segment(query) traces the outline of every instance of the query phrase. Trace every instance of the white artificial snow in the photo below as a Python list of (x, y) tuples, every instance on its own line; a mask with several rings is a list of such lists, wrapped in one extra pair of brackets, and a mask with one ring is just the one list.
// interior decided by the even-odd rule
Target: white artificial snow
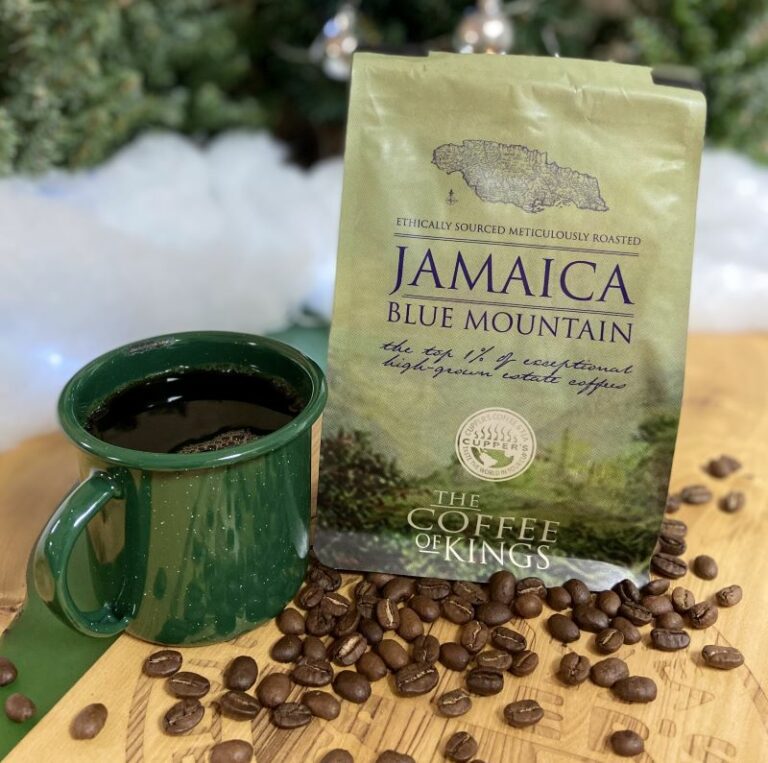
[[(166, 332), (207, 328), (263, 333), (287, 327), (303, 307), (330, 316), (343, 165), (339, 159), (324, 161), (306, 172), (286, 162), (286, 150), (266, 133), (227, 133), (205, 146), (173, 134), (151, 134), (140, 138), (95, 170), (72, 173), (54, 172), (38, 178), (14, 178), (0, 182), (0, 402), (0, 450), (31, 434), (55, 428), (55, 399), (60, 388), (75, 370), (97, 354), (125, 342)], [(768, 171), (729, 151), (706, 151), (702, 169), (691, 314), (691, 329), (768, 329)]]

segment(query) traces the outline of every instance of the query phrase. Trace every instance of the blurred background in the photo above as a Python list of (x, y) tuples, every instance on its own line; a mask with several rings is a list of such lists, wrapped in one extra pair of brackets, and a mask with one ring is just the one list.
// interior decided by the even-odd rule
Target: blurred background
[(0, 0), (0, 401), (0, 450), (54, 426), (55, 398), (64, 381), (88, 359), (117, 344), (160, 333), (201, 328), (233, 329), (261, 333), (328, 321), (332, 297), (349, 65), (355, 50), (422, 54), (430, 50), (584, 57), (660, 67), (667, 78), (703, 89), (709, 101), (708, 144), (703, 160), (696, 243), (691, 320), (692, 331), (768, 330), (768, 5), (765, 0), (489, 0), (362, 0), (356, 3), (309, 0)]

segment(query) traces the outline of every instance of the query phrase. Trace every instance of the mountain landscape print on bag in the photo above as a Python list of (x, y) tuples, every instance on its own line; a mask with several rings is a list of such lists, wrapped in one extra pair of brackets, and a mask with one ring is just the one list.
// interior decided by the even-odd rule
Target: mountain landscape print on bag
[(546, 208), (573, 205), (580, 209), (604, 212), (609, 209), (601, 195), (598, 180), (591, 175), (577, 171), (548, 160), (547, 153), (521, 145), (506, 144), (485, 140), (464, 140), (462, 144), (442, 144), (433, 151), (432, 163), (447, 174), (460, 172), (465, 182), (482, 201), (511, 204), (531, 213), (538, 213)]

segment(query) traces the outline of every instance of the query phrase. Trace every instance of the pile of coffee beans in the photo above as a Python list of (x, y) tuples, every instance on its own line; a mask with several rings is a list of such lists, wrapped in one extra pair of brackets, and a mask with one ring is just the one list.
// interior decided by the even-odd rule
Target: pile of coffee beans
[[(304, 586), (275, 620), (281, 635), (271, 647), (272, 669), (260, 678), (259, 666), (249, 654), (238, 655), (227, 665), (222, 677), (223, 691), (213, 702), (226, 718), (247, 722), (264, 712), (278, 729), (296, 729), (317, 721), (330, 722), (339, 716), (343, 702), (364, 704), (371, 695), (371, 684), (388, 678), (395, 693), (405, 698), (433, 693), (444, 670), (462, 675), (462, 686), (433, 697), (434, 711), (449, 720), (465, 715), (479, 699), (500, 694), (506, 682), (539, 670), (539, 659), (524, 635), (508, 625), (514, 618), (537, 619), (547, 606), (546, 628), (552, 639), (573, 646), (590, 638), (603, 658), (594, 662), (571, 646), (556, 668), (556, 677), (565, 686), (577, 686), (589, 680), (626, 703), (654, 702), (658, 688), (650, 677), (633, 675), (619, 654), (624, 647), (644, 642), (650, 648), (666, 652), (689, 649), (689, 630), (707, 629), (717, 621), (720, 609), (739, 604), (743, 591), (736, 583), (719, 588), (711, 597), (697, 602), (689, 589), (669, 583), (688, 573), (686, 524), (668, 516), (663, 522), (651, 569), (660, 576), (639, 589), (629, 578), (604, 591), (592, 592), (584, 582), (575, 578), (549, 588), (537, 577), (518, 578), (507, 570), (495, 572), (485, 584), (370, 573), (352, 579), (343, 594), (341, 573), (311, 558)], [(161, 724), (168, 735), (184, 735), (200, 723), (207, 709), (201, 701), (212, 691), (209, 678), (184, 669), (181, 652), (166, 648), (147, 656), (142, 669), (147, 676), (165, 681), (166, 690), (178, 700), (166, 711)], [(497, 709), (501, 721), (518, 730), (540, 723), (545, 712), (534, 699), (520, 699)], [(70, 732), (74, 739), (92, 739), (107, 721), (107, 707), (98, 703), (83, 708), (72, 721)], [(442, 747), (446, 760), (480, 763), (478, 742), (468, 731), (452, 732)], [(745, 661), (737, 648), (712, 644), (702, 648), (702, 664), (717, 670), (737, 669)], [(239, 739), (214, 744), (210, 757), (212, 763), (243, 763), (252, 759), (254, 746)], [(691, 485), (668, 497), (667, 512), (672, 514), (684, 504), (702, 506), (715, 498), (705, 485)], [(606, 742), (618, 757), (642, 754), (645, 741), (632, 730), (615, 731)], [(35, 714), (35, 705), (21, 694), (12, 694), (4, 704), (7, 717), (20, 723)], [(705, 472), (722, 481), (741, 468), (733, 457), (721, 456), (706, 464)], [(718, 577), (717, 561), (704, 554), (694, 557), (690, 570), (704, 581)], [(455, 637), (441, 643), (428, 629), (441, 618), (455, 625)], [(723, 511), (737, 511), (745, 506), (744, 494), (733, 490), (718, 500)], [(414, 763), (413, 757), (393, 749), (380, 752), (376, 763)], [(327, 752), (319, 763), (353, 763), (351, 753), (339, 748)], [(15, 681), (17, 668), (0, 656), (0, 687)], [(290, 698), (297, 686), (301, 695)]]

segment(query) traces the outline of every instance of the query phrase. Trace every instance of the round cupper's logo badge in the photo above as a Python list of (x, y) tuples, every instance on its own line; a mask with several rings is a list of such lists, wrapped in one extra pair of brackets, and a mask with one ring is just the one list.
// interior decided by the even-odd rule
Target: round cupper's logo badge
[(486, 408), (470, 415), (461, 425), (457, 433), (455, 447), (458, 458), (463, 467), (471, 474), (486, 481), (502, 481), (511, 479), (520, 475), (529, 467), (535, 456), (536, 450), (536, 439), (532, 428), (523, 417), (511, 410), (502, 408)]

